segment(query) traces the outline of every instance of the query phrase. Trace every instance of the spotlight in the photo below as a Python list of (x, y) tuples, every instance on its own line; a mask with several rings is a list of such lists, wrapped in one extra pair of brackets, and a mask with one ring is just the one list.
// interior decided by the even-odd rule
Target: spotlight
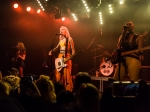
[(16, 2), (14, 5), (14, 8), (18, 8), (18, 4)]
[(62, 17), (62, 21), (65, 21), (65, 17)]
[(40, 13), (42, 11), (39, 9), (38, 8), (37, 13)]
[(27, 11), (30, 11), (31, 9), (31, 7), (27, 7)]

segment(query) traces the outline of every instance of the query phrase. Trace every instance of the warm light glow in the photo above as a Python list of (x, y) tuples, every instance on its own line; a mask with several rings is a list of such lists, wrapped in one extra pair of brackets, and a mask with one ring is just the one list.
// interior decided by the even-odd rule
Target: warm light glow
[(120, 0), (120, 2), (119, 2), (121, 5), (124, 4), (124, 0)]
[(27, 7), (27, 11), (30, 11), (31, 9), (31, 7)]
[(40, 13), (42, 11), (39, 9), (38, 8), (37, 13)]
[(18, 4), (16, 2), (14, 5), (14, 8), (18, 8)]
[(65, 17), (62, 17), (62, 21), (65, 21)]
[(71, 14), (75, 21), (77, 21), (78, 20), (75, 14), (73, 13), (71, 13)]

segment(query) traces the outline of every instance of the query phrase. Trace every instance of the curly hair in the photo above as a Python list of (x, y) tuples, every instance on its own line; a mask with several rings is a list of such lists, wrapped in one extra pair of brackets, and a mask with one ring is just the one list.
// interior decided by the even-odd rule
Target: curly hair
[(12, 87), (12, 89), (18, 88), (20, 84), (20, 80), (22, 80), (18, 77), (13, 75), (11, 75), (3, 77), (3, 81), (5, 81), (9, 83)]
[(9, 95), (12, 88), (10, 84), (8, 82), (1, 80), (0, 81), (0, 93), (5, 95)]
[(53, 102), (57, 101), (56, 100), (56, 96), (54, 87), (53, 83), (48, 76), (44, 75), (40, 75), (40, 76), (36, 83), (38, 88), (40, 92), (42, 97), (46, 99), (49, 99)]

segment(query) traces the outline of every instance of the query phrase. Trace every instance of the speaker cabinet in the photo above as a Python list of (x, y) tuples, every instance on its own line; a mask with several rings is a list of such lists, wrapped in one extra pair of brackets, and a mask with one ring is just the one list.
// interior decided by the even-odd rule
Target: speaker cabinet
[(141, 68), (140, 79), (142, 79), (146, 81), (150, 81), (150, 68), (146, 67), (148, 68), (144, 67), (146, 68)]

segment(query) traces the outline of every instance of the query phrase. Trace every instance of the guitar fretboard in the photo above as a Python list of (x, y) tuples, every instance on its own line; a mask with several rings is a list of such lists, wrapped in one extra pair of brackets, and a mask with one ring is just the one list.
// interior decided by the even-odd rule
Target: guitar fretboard
[(122, 56), (129, 54), (135, 53), (136, 52), (143, 51), (149, 49), (150, 49), (150, 46), (146, 47), (144, 47), (140, 49), (133, 50), (125, 52), (122, 52), (121, 55)]

